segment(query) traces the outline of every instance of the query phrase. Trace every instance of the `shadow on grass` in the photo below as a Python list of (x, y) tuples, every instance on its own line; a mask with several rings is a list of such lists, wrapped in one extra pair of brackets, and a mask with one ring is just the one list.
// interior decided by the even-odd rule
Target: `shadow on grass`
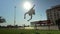
[(22, 31), (20, 34), (24, 34)]
[(48, 33), (46, 34), (50, 34), (52, 33)]
[(39, 32), (35, 32), (35, 34), (41, 34)]

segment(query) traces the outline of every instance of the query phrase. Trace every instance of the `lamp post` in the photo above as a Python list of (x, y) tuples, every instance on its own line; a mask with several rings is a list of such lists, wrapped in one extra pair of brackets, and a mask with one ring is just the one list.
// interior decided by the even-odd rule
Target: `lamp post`
[(16, 5), (14, 8), (14, 25), (15, 27), (16, 19)]

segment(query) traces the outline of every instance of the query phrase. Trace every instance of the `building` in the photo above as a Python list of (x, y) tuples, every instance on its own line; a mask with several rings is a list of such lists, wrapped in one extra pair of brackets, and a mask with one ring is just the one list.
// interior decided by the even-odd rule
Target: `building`
[(47, 17), (48, 21), (49, 19), (51, 23), (55, 25), (56, 25), (56, 19), (57, 21), (60, 17), (60, 5), (58, 5), (51, 7), (51, 8), (46, 10)]
[(47, 20), (42, 20), (44, 21), (37, 21), (31, 22), (31, 26), (36, 26), (34, 25), (39, 26), (43, 26), (47, 25)]
[(48, 20), (44, 20), (42, 21), (37, 21), (31, 22), (31, 25), (33, 28), (34, 29), (46, 30), (50, 30), (48, 29), (53, 30), (58, 30), (58, 27), (56, 25), (52, 25), (48, 26), (49, 23), (50, 25), (50, 21)]

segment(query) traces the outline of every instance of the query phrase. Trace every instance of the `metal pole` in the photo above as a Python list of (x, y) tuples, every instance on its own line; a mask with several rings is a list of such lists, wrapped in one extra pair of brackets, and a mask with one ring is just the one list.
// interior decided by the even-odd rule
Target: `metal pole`
[(16, 19), (16, 5), (14, 8), (14, 25), (15, 27)]

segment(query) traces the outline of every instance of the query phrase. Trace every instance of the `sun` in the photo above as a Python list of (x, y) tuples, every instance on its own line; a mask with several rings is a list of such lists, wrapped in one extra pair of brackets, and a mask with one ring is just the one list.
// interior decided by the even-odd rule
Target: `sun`
[(24, 9), (28, 10), (32, 8), (30, 7), (32, 7), (30, 2), (25, 2), (23, 6), (24, 6)]

